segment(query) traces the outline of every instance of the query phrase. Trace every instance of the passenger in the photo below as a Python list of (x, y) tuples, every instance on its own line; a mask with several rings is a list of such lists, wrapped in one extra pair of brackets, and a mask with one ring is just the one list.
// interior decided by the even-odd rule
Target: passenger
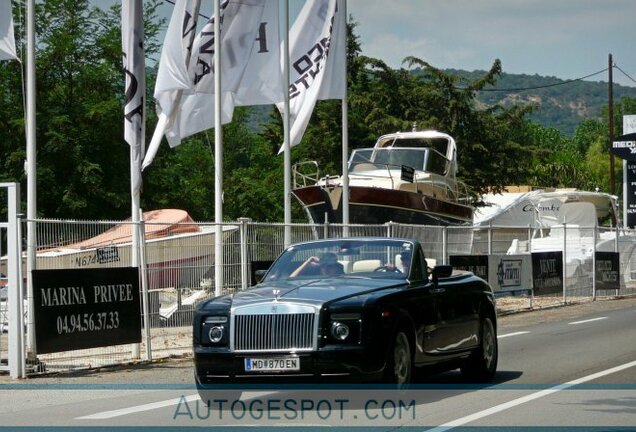
[(333, 253), (329, 252), (322, 254), (320, 258), (313, 256), (309, 258), (295, 270), (291, 273), (290, 277), (318, 275), (327, 276), (336, 276), (344, 274), (344, 267), (337, 260), (337, 256)]

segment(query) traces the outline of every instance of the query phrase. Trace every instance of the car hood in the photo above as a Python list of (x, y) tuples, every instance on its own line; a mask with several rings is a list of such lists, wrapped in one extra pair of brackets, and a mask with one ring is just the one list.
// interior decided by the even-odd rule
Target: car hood
[(388, 279), (348, 278), (339, 277), (327, 279), (309, 279), (286, 281), (267, 282), (250, 289), (236, 293), (232, 297), (232, 305), (237, 306), (277, 299), (281, 301), (300, 301), (318, 304), (369, 293), (373, 291), (401, 286), (407, 283), (403, 280)]

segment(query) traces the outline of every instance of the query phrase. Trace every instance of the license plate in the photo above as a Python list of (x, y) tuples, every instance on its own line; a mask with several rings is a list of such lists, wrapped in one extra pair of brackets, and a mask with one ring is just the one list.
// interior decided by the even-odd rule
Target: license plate
[(245, 366), (245, 371), (296, 371), (300, 370), (300, 359), (297, 357), (280, 357), (278, 358), (245, 358), (244, 362)]

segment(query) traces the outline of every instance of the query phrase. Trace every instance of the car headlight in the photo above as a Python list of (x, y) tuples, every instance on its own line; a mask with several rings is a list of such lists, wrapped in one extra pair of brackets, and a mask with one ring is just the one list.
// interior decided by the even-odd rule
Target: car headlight
[(343, 323), (337, 321), (333, 321), (331, 325), (331, 333), (334, 338), (341, 341), (345, 341), (350, 334), (349, 326)]
[(227, 343), (227, 336), (226, 338), (228, 318), (227, 316), (212, 316), (206, 318), (203, 323), (203, 328), (204, 334), (208, 333), (207, 334), (209, 342), (213, 344), (220, 344)]
[(210, 341), (213, 343), (219, 343), (222, 339), (224, 335), (224, 327), (216, 325), (211, 328), (210, 327), (209, 333), (208, 333)]

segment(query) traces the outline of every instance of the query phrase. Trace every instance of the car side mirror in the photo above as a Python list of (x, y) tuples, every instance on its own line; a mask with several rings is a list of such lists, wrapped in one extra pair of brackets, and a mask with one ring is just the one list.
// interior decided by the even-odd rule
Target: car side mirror
[(451, 276), (452, 274), (453, 269), (452, 265), (438, 265), (433, 268), (432, 273), (432, 279), (433, 283), (437, 284), (438, 280), (441, 278), (446, 278)]
[(258, 284), (258, 283), (262, 282), (263, 279), (268, 270), (256, 270), (255, 273), (255, 278), (256, 280), (254, 285)]

